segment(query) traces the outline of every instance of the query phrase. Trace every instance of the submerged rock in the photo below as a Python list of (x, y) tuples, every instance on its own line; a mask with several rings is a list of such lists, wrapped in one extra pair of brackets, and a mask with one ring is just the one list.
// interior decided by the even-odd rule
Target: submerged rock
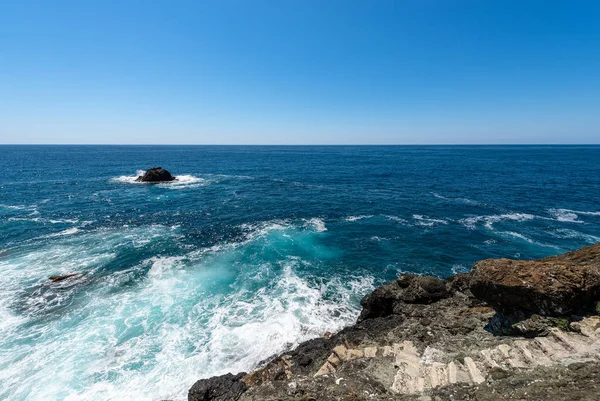
[(66, 280), (70, 278), (81, 276), (81, 273), (71, 273), (73, 274), (61, 275), (54, 275), (49, 277), (49, 280), (53, 282), (58, 282)]
[(480, 261), (473, 266), (470, 288), (473, 295), (498, 309), (517, 309), (545, 315), (561, 315), (593, 306), (600, 298), (600, 243), (565, 254), (532, 261), (519, 261), (507, 259), (491, 259)]
[(166, 170), (161, 167), (154, 167), (147, 170), (143, 175), (138, 177), (135, 181), (142, 182), (169, 182), (175, 180), (176, 178), (172, 176), (170, 172)]
[(188, 392), (188, 401), (236, 401), (246, 389), (246, 384), (241, 380), (247, 373), (240, 373), (236, 375), (229, 373), (228, 374), (207, 379), (198, 380)]

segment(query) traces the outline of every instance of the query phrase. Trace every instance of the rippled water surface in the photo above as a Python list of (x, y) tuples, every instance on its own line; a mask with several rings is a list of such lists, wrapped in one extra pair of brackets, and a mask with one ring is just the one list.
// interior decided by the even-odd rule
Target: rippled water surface
[[(468, 270), (473, 262), (487, 257), (535, 258), (562, 252), (600, 241), (600, 147), (316, 147), (0, 146), (0, 400), (136, 400), (185, 399), (188, 387), (198, 378), (250, 369), (260, 361), (299, 342), (351, 324), (359, 313), (359, 299), (376, 285), (407, 271), (443, 277)], [(160, 165), (179, 177), (175, 183), (152, 185), (133, 182), (139, 170)], [(50, 275), (78, 274), (66, 280), (51, 283)]]

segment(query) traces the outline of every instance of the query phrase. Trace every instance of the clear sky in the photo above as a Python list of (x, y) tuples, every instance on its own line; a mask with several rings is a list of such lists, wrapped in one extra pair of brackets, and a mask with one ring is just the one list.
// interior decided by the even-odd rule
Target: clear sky
[(256, 0), (174, 1), (84, 0), (60, 1), (0, 0), (0, 143), (308, 144), (596, 143), (600, 143), (600, 1), (425, 0), (403, 1)]

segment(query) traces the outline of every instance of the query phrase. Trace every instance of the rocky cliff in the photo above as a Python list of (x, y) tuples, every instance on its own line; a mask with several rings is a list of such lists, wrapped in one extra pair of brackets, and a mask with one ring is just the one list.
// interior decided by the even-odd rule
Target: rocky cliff
[(197, 381), (189, 392), (189, 401), (230, 400), (251, 401), (300, 400), (309, 401), (410, 400), (599, 400), (600, 394), (600, 244), (596, 244), (570, 253), (533, 261), (517, 261), (506, 259), (491, 259), (476, 263), (470, 274), (462, 274), (443, 280), (432, 277), (405, 275), (375, 290), (361, 301), (363, 310), (356, 324), (333, 335), (306, 341), (293, 350), (272, 358), (254, 372), (225, 375)]

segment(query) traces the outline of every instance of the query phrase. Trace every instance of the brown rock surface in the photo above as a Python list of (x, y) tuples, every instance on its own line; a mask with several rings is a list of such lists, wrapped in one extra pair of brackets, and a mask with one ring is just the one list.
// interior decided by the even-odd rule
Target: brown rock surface
[(499, 309), (510, 309), (514, 308), (547, 315), (560, 315), (591, 307), (600, 299), (600, 243), (569, 253), (532, 261), (519, 261), (507, 259), (489, 259), (478, 262), (473, 267), (470, 288), (474, 296)]

